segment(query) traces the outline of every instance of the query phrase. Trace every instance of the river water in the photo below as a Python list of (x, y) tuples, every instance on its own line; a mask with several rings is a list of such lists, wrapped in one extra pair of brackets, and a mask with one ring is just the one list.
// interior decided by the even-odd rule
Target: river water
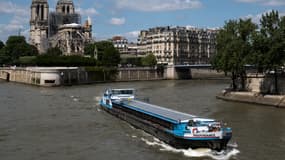
[[(92, 85), (52, 88), (42, 88), (19, 84), (0, 82), (0, 160), (7, 160), (120, 160), (190, 160), (234, 159), (241, 160), (285, 160), (285, 110), (271, 107), (228, 102), (216, 99), (215, 95), (228, 85), (229, 81), (203, 80), (193, 80), (191, 81), (164, 81), (98, 84)], [(127, 123), (116, 118), (101, 110), (97, 105), (98, 99), (105, 89), (110, 88), (135, 88), (139, 97), (150, 97), (150, 102), (184, 112), (205, 117), (218, 119), (227, 123), (233, 130), (233, 136), (228, 150), (221, 153), (216, 153), (208, 149), (184, 150), (178, 150), (169, 146), (140, 130), (132, 127)]]

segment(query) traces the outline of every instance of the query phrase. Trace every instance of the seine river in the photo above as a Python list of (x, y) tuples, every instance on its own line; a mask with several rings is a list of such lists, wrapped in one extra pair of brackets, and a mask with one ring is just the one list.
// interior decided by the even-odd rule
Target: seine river
[[(113, 83), (53, 88), (42, 88), (19, 84), (0, 82), (0, 160), (135, 160), (210, 160), (214, 159), (260, 160), (285, 160), (285, 109), (280, 109), (255, 105), (227, 102), (215, 98), (215, 94), (219, 92), (228, 85), (229, 81), (203, 80), (194, 80), (190, 81), (161, 81), (147, 82)], [(140, 130), (135, 129), (125, 122), (118, 119), (101, 110), (97, 105), (98, 99), (106, 88), (136, 88), (138, 97), (148, 97), (152, 103), (200, 116), (218, 119), (227, 123), (233, 130), (233, 137), (229, 145), (229, 149), (221, 153), (216, 153), (208, 149), (184, 150), (179, 150), (169, 146)]]

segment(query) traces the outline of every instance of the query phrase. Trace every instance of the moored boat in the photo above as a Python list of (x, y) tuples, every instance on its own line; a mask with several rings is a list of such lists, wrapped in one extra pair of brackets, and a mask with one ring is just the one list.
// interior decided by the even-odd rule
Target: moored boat
[(104, 110), (128, 122), (132, 125), (145, 131), (176, 148), (209, 148), (220, 151), (221, 150), (226, 149), (227, 144), (232, 136), (232, 132), (231, 128), (225, 126), (220, 122), (213, 119), (202, 118), (197, 116), (177, 111), (148, 103), (141, 101), (135, 99), (134, 89), (109, 89), (105, 91), (105, 92), (101, 100), (100, 99), (100, 104)]

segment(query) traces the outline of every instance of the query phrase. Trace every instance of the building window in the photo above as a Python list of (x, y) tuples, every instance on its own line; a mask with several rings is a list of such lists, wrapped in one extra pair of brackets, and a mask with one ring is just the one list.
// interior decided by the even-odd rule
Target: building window
[(45, 6), (41, 5), (41, 20), (44, 20), (44, 7)]
[(41, 6), (37, 5), (36, 10), (36, 16), (39, 16), (39, 13), (40, 7)]
[(55, 80), (45, 80), (45, 84), (54, 84), (55, 82)]
[(65, 13), (65, 6), (62, 7), (62, 12)]

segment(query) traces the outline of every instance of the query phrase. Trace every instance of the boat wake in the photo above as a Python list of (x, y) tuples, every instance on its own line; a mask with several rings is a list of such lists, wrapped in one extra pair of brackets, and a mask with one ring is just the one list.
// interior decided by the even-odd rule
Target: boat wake
[(182, 153), (184, 156), (189, 157), (209, 157), (215, 160), (228, 160), (233, 157), (237, 155), (240, 151), (235, 148), (238, 146), (236, 144), (232, 146), (236, 146), (236, 147), (233, 147), (229, 146), (227, 150), (224, 150), (220, 152), (215, 151), (207, 148), (191, 149), (192, 148), (186, 149), (177, 149), (163, 142), (156, 138), (152, 138), (154, 139), (151, 141), (145, 138), (141, 138), (141, 140), (145, 142), (147, 145), (159, 147), (161, 151), (166, 151), (176, 153)]

